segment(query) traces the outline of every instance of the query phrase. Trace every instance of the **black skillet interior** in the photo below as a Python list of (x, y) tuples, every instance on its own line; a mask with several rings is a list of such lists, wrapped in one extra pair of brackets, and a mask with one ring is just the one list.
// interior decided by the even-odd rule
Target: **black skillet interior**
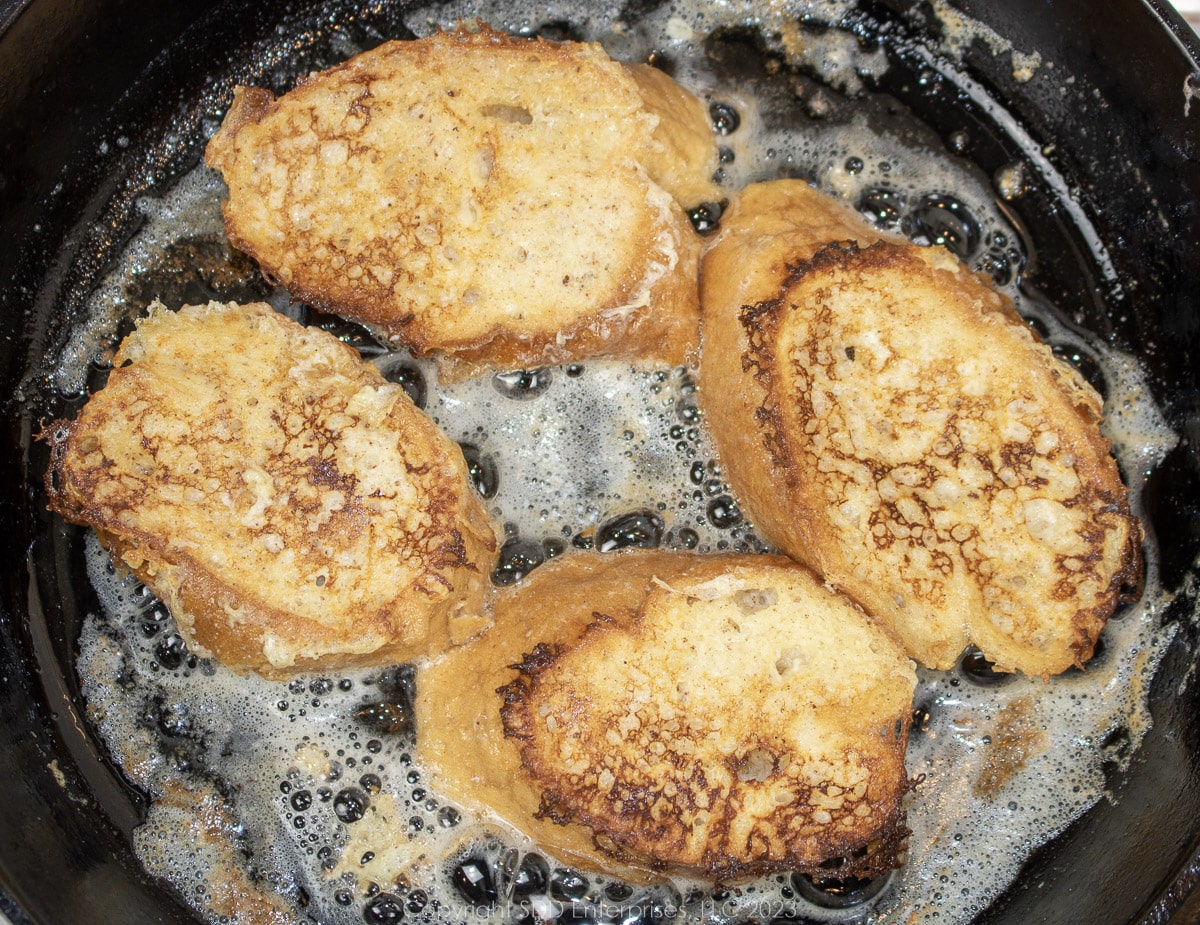
[[(284, 89), (297, 74), (339, 60), (335, 38), (341, 31), (361, 47), (408, 34), (396, 4), (330, 0), (318, 12), (285, 2), (160, 4), (143, 0), (0, 2), (0, 301), (5, 401), (2, 508), (10, 566), (4, 571), (0, 626), (0, 908), (14, 923), (191, 921), (174, 896), (141, 873), (127, 839), (143, 808), (142, 797), (124, 784), (88, 731), (71, 664), (79, 617), (93, 603), (79, 564), (79, 533), (46, 515), (39, 482), (46, 456), (33, 437), (42, 419), (72, 410), (80, 397), (54, 394), (42, 374), (92, 287), (138, 224), (135, 197), (164, 186), (199, 160), (203, 141), (238, 80)], [(1009, 58), (973, 45), (958, 62), (922, 51), (944, 38), (930, 4), (906, 0), (866, 0), (839, 25), (887, 48), (892, 66), (876, 85), (880, 119), (909, 110), (941, 138), (965, 130), (968, 156), (988, 174), (1028, 153), (1031, 142), (1065, 179), (1116, 269), (1109, 274), (1058, 192), (1037, 181), (1011, 208), (1036, 259), (1026, 268), (1026, 283), (1111, 343), (1139, 354), (1170, 425), (1185, 439), (1154, 475), (1148, 493), (1151, 525), (1161, 544), (1164, 584), (1181, 592), (1166, 616), (1180, 627), (1151, 693), (1155, 724), (1127, 773), (1113, 771), (1112, 795), (1034, 856), (1015, 885), (980, 920), (987, 923), (1197, 921), (1200, 909), (1186, 897), (1200, 875), (1200, 686), (1190, 677), (1200, 648), (1190, 577), (1200, 544), (1200, 395), (1192, 362), (1200, 335), (1200, 110), (1197, 42), (1177, 16), (1150, 0), (1013, 0), (954, 4), (1052, 65), (1024, 84), (1014, 79)], [(707, 42), (715, 68), (766, 81), (762, 38), (749, 26)], [(212, 281), (180, 275), (181, 300), (251, 294)], [(528, 28), (556, 38), (570, 33), (569, 23), (531, 21)], [(622, 16), (634, 20), (657, 0), (627, 0)]]

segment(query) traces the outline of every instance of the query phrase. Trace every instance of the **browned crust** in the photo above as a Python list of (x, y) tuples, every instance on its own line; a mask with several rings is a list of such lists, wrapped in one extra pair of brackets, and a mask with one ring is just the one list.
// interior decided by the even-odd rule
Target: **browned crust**
[[(895, 751), (862, 761), (872, 781), (898, 782), (897, 789), (874, 787), (865, 802), (876, 825), (865, 835), (854, 833), (839, 836), (831, 826), (814, 826), (809, 818), (791, 827), (792, 850), (782, 856), (771, 858), (767, 841), (736, 844), (733, 831), (738, 813), (737, 804), (706, 778), (704, 767), (675, 756), (675, 791), (669, 813), (655, 808), (662, 799), (658, 780), (632, 790), (617, 809), (609, 801), (596, 809), (594, 796), (588, 789), (571, 787), (558, 768), (543, 762), (541, 750), (532, 744), (541, 682), (568, 651), (565, 647), (539, 644), (514, 667), (518, 677), (496, 690), (502, 699), (501, 718), (505, 735), (519, 742), (523, 769), (540, 783), (541, 797), (537, 816), (561, 826), (582, 825), (591, 830), (594, 847), (622, 863), (662, 872), (679, 868), (673, 859), (687, 851), (690, 829), (682, 820), (703, 812), (713, 817), (699, 873), (719, 885), (780, 872), (795, 872), (818, 877), (827, 876), (829, 861), (838, 859), (837, 877), (871, 879), (893, 869), (910, 833), (901, 799), (912, 785), (902, 768), (912, 714), (900, 716), (892, 730)], [(767, 736), (747, 740), (742, 758), (729, 758), (725, 767), (735, 778), (753, 761), (747, 756), (754, 752), (785, 756), (795, 748), (792, 743)], [(828, 780), (817, 786), (796, 788), (796, 804), (813, 805), (833, 784)], [(584, 642), (591, 634), (613, 631), (614, 621), (598, 613), (580, 641)], [(581, 712), (592, 705), (580, 703)]]
[[(547, 854), (569, 864), (640, 882), (678, 875), (732, 881), (779, 869), (803, 869), (822, 876), (821, 863), (844, 852), (860, 876), (895, 865), (906, 833), (901, 799), (909, 786), (903, 763), (903, 746), (911, 714), (912, 672), (886, 629), (862, 624), (882, 648), (897, 655), (892, 682), (880, 686), (878, 674), (852, 674), (866, 697), (856, 710), (828, 701), (828, 722), (845, 720), (847, 736), (860, 736), (860, 749), (878, 758), (870, 831), (820, 840), (807, 831), (798, 837), (789, 853), (765, 842), (713, 839), (705, 855), (680, 848), (678, 822), (688, 810), (686, 796), (645, 815), (651, 791), (667, 782), (649, 775), (643, 782), (641, 802), (618, 812), (539, 757), (535, 722), (549, 702), (538, 697), (555, 689), (554, 676), (581, 646), (621, 644), (624, 634), (644, 634), (645, 606), (652, 595), (662, 606), (664, 588), (710, 588), (725, 581), (758, 581), (760, 575), (795, 572), (799, 567), (780, 556), (697, 555), (630, 549), (612, 554), (572, 553), (538, 568), (524, 583), (498, 592), (490, 631), (424, 669), (416, 685), (417, 755), (430, 772), (430, 784), (455, 802), (525, 833)], [(699, 717), (725, 716), (746, 746), (718, 757), (707, 773), (711, 778), (763, 773), (763, 753), (785, 754), (787, 743), (775, 746), (783, 732), (758, 709), (726, 695), (720, 706), (702, 707)], [(584, 650), (583, 660), (605, 657), (612, 670), (593, 675), (602, 685), (620, 669), (620, 651), (635, 659), (648, 652), (686, 658), (687, 645), (639, 635), (626, 649)], [(555, 738), (541, 740), (548, 747), (579, 744), (592, 719), (620, 707), (601, 697)], [(644, 703), (666, 703), (680, 674), (673, 668), (651, 673), (656, 686)], [(598, 770), (615, 752), (632, 762), (647, 751), (642, 746), (605, 742), (591, 766)], [(878, 730), (849, 730), (866, 715), (878, 716)], [(759, 639), (756, 662), (777, 643), (773, 633)], [(675, 783), (698, 796), (699, 772)], [(792, 707), (769, 701), (787, 715)], [(741, 676), (743, 668), (733, 666), (729, 674)], [(604, 719), (605, 731), (619, 725)], [(781, 782), (768, 773), (769, 787)], [(696, 693), (714, 688), (698, 684)]]
[[(931, 667), (948, 668), (969, 639), (1002, 667), (1046, 676), (1088, 661), (1104, 623), (1118, 603), (1140, 594), (1142, 530), (1128, 508), (1127, 493), (1099, 429), (1100, 399), (1080, 377), (1031, 336), (1011, 304), (977, 276), (943, 266), (937, 270), (914, 246), (881, 240), (873, 230), (863, 231), (864, 246), (850, 238), (815, 246), (805, 230), (805, 223), (853, 233), (855, 228), (839, 205), (822, 203), (818, 194), (767, 183), (772, 192), (752, 191), (761, 213), (737, 212), (704, 264), (705, 324), (700, 390), (731, 483), (763, 533), (784, 551), (815, 568), (878, 617), (899, 630), (914, 657)], [(1024, 364), (1041, 384), (1035, 397), (1054, 417), (1055, 451), (1035, 446), (1034, 437), (1003, 439), (989, 460), (965, 439), (952, 412), (938, 448), (942, 459), (913, 460), (908, 475), (920, 494), (967, 456), (978, 456), (982, 479), (998, 487), (1004, 479), (1032, 498), (1048, 482), (1038, 473), (1059, 458), (1076, 472), (1081, 488), (1054, 510), (1091, 512), (1076, 532), (1076, 549), (1055, 555), (1058, 578), (1047, 582), (1042, 598), (1062, 608), (1078, 603), (1059, 631), (1017, 622), (1017, 636), (1006, 641), (1005, 621), (987, 617), (972, 595), (1001, 594), (991, 578), (999, 529), (976, 523), (961, 527), (961, 540), (927, 548), (933, 568), (923, 591), (856, 578), (855, 539), (833, 528), (823, 470), (841, 460), (882, 485), (896, 463), (877, 456), (840, 457), (827, 445), (816, 455), (809, 445), (815, 437), (829, 441), (825, 417), (813, 408), (813, 394), (794, 377), (820, 375), (817, 343), (797, 327), (796, 305), (803, 304), (809, 330), (845, 330), (836, 293), (910, 275), (914, 285), (936, 286), (939, 299), (965, 307), (934, 323), (992, 330), (993, 343), (1003, 342), (996, 364)], [(925, 638), (915, 616), (900, 624), (889, 600), (894, 595), (909, 603), (923, 594), (930, 610), (964, 607), (964, 632)], [(954, 551), (979, 545), (990, 528), (993, 534), (989, 558)], [(896, 506), (883, 503), (870, 524), (898, 522)], [(755, 250), (770, 255), (749, 274), (745, 269), (752, 240)], [(733, 421), (754, 420), (753, 434), (739, 433)], [(916, 497), (922, 509), (911, 515), (932, 523), (930, 508)], [(863, 554), (871, 555), (871, 526), (862, 534)], [(736, 266), (748, 284), (724, 279)], [(878, 544), (897, 542), (887, 533), (873, 537)], [(773, 199), (785, 200), (777, 215), (770, 211)]]
[[(257, 259), (265, 275), (298, 299), (371, 326), (393, 342), (403, 343), (420, 355), (437, 356), (447, 376), (471, 375), (487, 368), (518, 368), (617, 355), (677, 365), (696, 361), (699, 313), (696, 280), (701, 242), (679, 204), (645, 180), (646, 196), (664, 196), (659, 206), (637, 205), (648, 214), (628, 241), (613, 242), (602, 264), (632, 258), (611, 280), (612, 286), (575, 312), (551, 307), (575, 298), (574, 287), (585, 285), (564, 274), (562, 291), (543, 302), (527, 287), (532, 312), (519, 311), (502, 297), (489, 303), (487, 283), (481, 282), (483, 301), (456, 309), (461, 315), (495, 316), (492, 325), (471, 337), (445, 321), (437, 293), (455, 301), (462, 296), (437, 265), (445, 259), (429, 248), (430, 269), (411, 269), (400, 255), (416, 253), (408, 243), (397, 251), (395, 241), (413, 233), (400, 213), (370, 239), (369, 249), (360, 253), (288, 225), (287, 209), (322, 203), (320, 191), (310, 201), (286, 197), (271, 229), (265, 229), (256, 197), (267, 195), (249, 164), (260, 155), (250, 148), (253, 131), (268, 122), (284, 126), (302, 110), (297, 95), (328, 89), (334, 97), (343, 87), (396, 79), (387, 68), (402, 68), (406, 80), (453, 80), (453, 74), (442, 74), (441, 51), (459, 47), (498, 57), (497, 69), (519, 68), (530, 57), (557, 62), (567, 84), (594, 66), (581, 45), (516, 39), (484, 27), (477, 32), (438, 33), (425, 39), (389, 43), (300, 82), (295, 91), (276, 100), (265, 90), (239, 87), (222, 129), (208, 144), (206, 162), (223, 172), (231, 192), (223, 207), (227, 236), (236, 247)], [(708, 134), (708, 149), (673, 154), (672, 139), (643, 138), (641, 123), (628, 125), (630, 158), (644, 157), (671, 166), (677, 160), (682, 181), (693, 181), (691, 174), (706, 171), (691, 187), (710, 186), (708, 162), (716, 150), (698, 102), (699, 124)], [(415, 200), (398, 185), (378, 191), (417, 210), (444, 211), (446, 223), (461, 192), (428, 180)], [(601, 77), (583, 76), (584, 80), (630, 85), (610, 92), (638, 96), (632, 78), (616, 64)], [(366, 88), (350, 110), (363, 129), (370, 124), (376, 100)], [(351, 154), (374, 159), (384, 156), (343, 128)], [(497, 193), (487, 185), (475, 191), (477, 207), (490, 216)], [(553, 326), (531, 319), (547, 311), (560, 314)], [(477, 142), (487, 150), (498, 141), (485, 131)], [(519, 276), (525, 268), (509, 260), (509, 273)], [(668, 176), (664, 181), (685, 191), (687, 184)], [(540, 279), (553, 274), (554, 266), (538, 270)], [(485, 95), (481, 88), (469, 87), (460, 93)], [(506, 235), (489, 232), (500, 248)], [(464, 124), (464, 136), (482, 128)], [(427, 287), (435, 293), (432, 301), (422, 294)], [(698, 131), (687, 136), (694, 149)], [(484, 231), (469, 239), (478, 244)]]
[[(485, 596), (497, 546), (494, 529), (470, 485), (461, 455), (412, 404), (398, 395), (351, 348), (322, 333), (308, 332), (264, 306), (209, 306), (184, 318), (162, 310), (144, 323), (161, 341), (158, 352), (142, 346), (141, 329), (125, 343), (106, 387), (91, 398), (76, 420), (55, 422), (43, 430), (52, 455), (45, 479), (50, 508), (68, 520), (92, 527), (118, 566), (131, 570), (169, 606), (189, 646), (234, 668), (276, 676), (297, 671), (395, 663), (462, 641), (486, 624)], [(290, 381), (285, 367), (274, 381), (295, 399), (269, 411), (272, 424), (254, 426), (246, 413), (251, 398), (228, 391), (217, 359), (206, 355), (193, 361), (193, 368), (211, 370), (203, 379), (180, 379), (178, 387), (203, 395), (204, 410), (180, 409), (170, 396), (175, 358), (203, 345), (186, 339), (204, 335), (188, 325), (212, 323), (259, 336), (244, 343), (247, 353), (262, 349), (265, 364), (297, 337), (313, 338), (299, 362), (325, 362), (311, 381)], [(371, 466), (389, 467), (421, 497), (422, 513), (410, 516), (364, 479), (373, 479)], [(273, 483), (274, 514), (251, 520), (243, 477), (252, 469)], [(397, 563), (375, 562), (394, 582), (386, 592), (359, 571), (382, 543), (398, 554)], [(344, 433), (366, 445), (386, 447), (378, 457), (354, 459)], [(378, 396), (374, 410), (345, 413), (354, 394)], [(316, 577), (316, 588), (302, 588), (275, 568)], [(296, 603), (284, 603), (270, 589), (283, 580)], [(359, 424), (378, 412), (386, 417), (361, 431)], [(405, 535), (404, 519), (423, 526)], [(191, 467), (179, 463), (183, 453), (197, 460)]]
[[(414, 311), (396, 315), (373, 296), (360, 296), (354, 293), (331, 295), (325, 286), (293, 281), (285, 285), (270, 270), (270, 255), (240, 233), (227, 215), (223, 224), (232, 245), (257, 260), (264, 276), (271, 284), (286, 288), (290, 296), (327, 313), (346, 317), (378, 330), (384, 339), (407, 346), (415, 356), (437, 358), (440, 375), (449, 382), (495, 370), (559, 365), (574, 361), (610, 358), (644, 359), (672, 366), (696, 364), (699, 350), (699, 305), (695, 290), (702, 244), (682, 210), (676, 204), (671, 211), (678, 241), (679, 269), (665, 277), (652, 291), (649, 308), (612, 322), (596, 316), (588, 316), (553, 333), (537, 336), (501, 323), (483, 337), (452, 342), (426, 326)], [(611, 303), (619, 304), (630, 297), (636, 281), (627, 281), (617, 292)]]
[[(578, 777), (564, 773), (551, 742), (540, 729), (559, 687), (583, 668), (571, 659), (573, 651), (601, 651), (624, 634), (635, 638), (635, 648), (659, 645), (640, 635), (644, 610), (631, 619), (593, 611), (591, 621), (574, 642), (539, 642), (511, 667), (516, 675), (498, 689), (503, 734), (519, 747), (523, 772), (535, 781), (539, 798), (536, 817), (559, 826), (586, 826), (596, 849), (625, 864), (663, 872), (684, 869), (721, 883), (781, 871), (797, 871), (820, 875), (830, 858), (846, 859), (838, 876), (875, 876), (893, 867), (907, 833), (901, 799), (909, 787), (903, 760), (912, 708), (906, 705), (874, 731), (849, 731), (844, 758), (870, 781), (869, 791), (821, 817), (820, 805), (844, 788), (831, 778), (818, 783), (804, 778), (797, 743), (769, 729), (761, 734), (737, 727), (738, 752), (707, 765), (668, 735), (671, 723), (660, 729), (649, 724), (650, 750), (663, 757), (651, 777), (643, 767), (640, 748), (613, 740), (615, 721), (606, 711), (619, 708), (613, 703), (581, 699), (551, 713), (564, 721), (559, 735), (576, 742), (593, 761), (604, 755), (602, 775), (615, 774), (617, 784), (606, 791), (593, 769)], [(788, 802), (747, 828), (748, 805), (763, 798), (752, 775), (757, 773), (788, 789)], [(703, 845), (697, 849), (694, 824), (704, 829)], [(605, 718), (600, 730), (588, 721), (597, 713)], [(779, 567), (780, 559), (762, 559), (763, 568)], [(604, 594), (588, 598), (603, 608)], [(846, 714), (847, 730), (855, 722)], [(667, 584), (679, 582), (665, 574)]]
[[(1141, 550), (1143, 530), (1129, 510), (1127, 494), (1109, 452), (1109, 442), (1094, 429), (1100, 420), (1095, 396), (1090, 389), (1082, 389), (1066, 369), (1058, 368), (1052, 371), (1069, 393), (1081, 427), (1094, 431), (1088, 440), (1099, 450), (1075, 504), (1094, 510), (1097, 520), (1083, 528), (1087, 549), (1078, 572), (1089, 572), (1108, 585), (1095, 606), (1078, 610), (1072, 620), (1071, 664), (1060, 663), (1056, 670), (1083, 666), (1093, 653), (1101, 630), (1118, 604), (1140, 598), (1144, 572)], [(779, 297), (740, 309), (739, 319), (748, 336), (749, 350), (742, 358), (743, 369), (752, 374), (767, 395), (756, 416), (762, 424), (763, 442), (777, 470), (783, 474), (793, 492), (803, 490), (794, 461), (806, 452), (803, 443), (796, 443), (797, 432), (780, 421), (780, 408), (794, 400), (792, 380), (778, 376), (779, 362), (774, 346), (791, 310), (790, 295), (804, 280), (837, 270), (907, 272), (914, 266), (904, 260), (904, 248), (882, 240), (862, 249), (853, 241), (831, 242), (808, 259), (789, 265)], [(1121, 566), (1105, 577), (1095, 570), (1103, 564), (1103, 534), (1113, 518), (1132, 523), (1121, 557)], [(1027, 327), (1011, 303), (1004, 299), (983, 309), (1003, 316), (1007, 323), (1023, 329)], [(1005, 449), (1004, 458), (1011, 462), (1026, 461), (1036, 453), (1030, 440)], [(1066, 575), (1049, 593), (1054, 600), (1071, 600), (1075, 595), (1074, 586)], [(814, 417), (811, 401), (799, 402), (801, 425)], [(948, 457), (957, 460), (964, 447), (956, 442)], [(979, 574), (978, 581), (987, 582), (987, 577)], [(885, 474), (877, 464), (877, 476)]]
[[(520, 751), (505, 735), (500, 715), (501, 698), (495, 691), (516, 678), (512, 664), (520, 663), (539, 642), (545, 647), (570, 646), (592, 621), (596, 607), (618, 620), (631, 620), (656, 575), (667, 579), (691, 560), (687, 557), (652, 550), (624, 550), (608, 554), (570, 554), (544, 564), (518, 585), (498, 590), (494, 603), (494, 624), (484, 637), (447, 654), (423, 671), (418, 680), (416, 701), (417, 755), (430, 772), (430, 784), (447, 798), (486, 817), (490, 814), (533, 839), (546, 854), (578, 867), (620, 876), (634, 883), (658, 879), (645, 863), (621, 863), (609, 852), (598, 848), (589, 829), (578, 825), (559, 825), (538, 815), (541, 797), (539, 788), (522, 770)], [(529, 638), (528, 628), (539, 628), (538, 640)], [(567, 601), (587, 602), (579, 607), (566, 605)]]

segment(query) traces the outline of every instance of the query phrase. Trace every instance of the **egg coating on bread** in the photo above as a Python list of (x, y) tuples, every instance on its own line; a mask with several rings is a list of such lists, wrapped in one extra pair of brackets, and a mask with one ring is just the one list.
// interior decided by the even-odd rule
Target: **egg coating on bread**
[(419, 353), (441, 357), (445, 375), (544, 365), (602, 356), (624, 356), (678, 363), (693, 357), (698, 337), (697, 271), (700, 241), (676, 197), (715, 198), (716, 147), (703, 105), (664, 75), (613, 61), (595, 44), (517, 39), (485, 27), (384, 44), (307, 79), (278, 99), (263, 89), (238, 88), (223, 126), (207, 147), (206, 161), (221, 172), (230, 192), (223, 207), (228, 237), (295, 296), (366, 324)]
[(1108, 615), (1140, 582), (1140, 524), (1130, 515), (1125, 488), (1099, 428), (1102, 400), (1081, 376), (1035, 337), (1007, 299), (945, 251), (886, 239), (844, 207), (797, 180), (748, 186), (733, 208), (703, 265), (705, 328), (700, 392), (729, 480), (764, 535), (782, 551), (810, 565), (896, 631), (916, 660), (932, 668), (949, 668), (967, 644), (974, 642), (999, 669), (1048, 676), (1087, 661)]
[(724, 882), (776, 871), (815, 871), (832, 858), (847, 858), (847, 875), (868, 876), (891, 868), (906, 832), (901, 800), (908, 788), (904, 759), (915, 681), (914, 668), (895, 639), (844, 598), (828, 590), (808, 571), (781, 557), (709, 556), (632, 551), (618, 554), (577, 553), (540, 567), (523, 586), (500, 596), (493, 630), (418, 675), (417, 749), (432, 769), (432, 785), (493, 812), (559, 856), (594, 868), (654, 875), (689, 875)]
[(51, 508), (70, 521), (93, 527), (119, 566), (130, 569), (168, 605), (193, 653), (215, 657), (232, 668), (268, 674), (404, 661), (463, 641), (487, 625), (485, 598), (498, 549), (492, 524), (471, 486), (461, 452), (403, 392), (328, 332), (301, 326), (264, 305), (209, 304), (172, 311), (157, 305), (120, 347), (106, 386), (91, 397), (75, 420), (49, 426), (53, 462), (46, 476)]

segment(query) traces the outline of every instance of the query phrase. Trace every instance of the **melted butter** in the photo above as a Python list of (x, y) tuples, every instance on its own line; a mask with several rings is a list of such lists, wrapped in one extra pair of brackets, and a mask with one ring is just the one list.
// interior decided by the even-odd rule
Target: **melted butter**
[[(174, 884), (186, 902), (211, 922), (233, 914), (281, 922), (301, 908), (323, 922), (361, 922), (380, 894), (398, 897), (409, 921), (515, 920), (518, 914), (501, 876), (535, 848), (486, 818), (470, 818), (427, 790), (412, 739), (362, 720), (364, 707), (386, 702), (390, 691), (384, 671), (268, 683), (180, 653), (169, 618), (149, 620), (157, 605), (136, 582), (115, 572), (94, 537), (88, 544), (88, 570), (103, 607), (84, 626), (78, 666), (95, 727), (130, 780), (155, 800), (135, 845), (148, 870)], [(1148, 549), (1146, 594), (1104, 631), (1105, 654), (1094, 664), (1046, 682), (1016, 676), (996, 686), (975, 686), (959, 672), (922, 672), (916, 701), (931, 717), (911, 741), (907, 768), (921, 782), (909, 800), (909, 859), (872, 901), (871, 922), (967, 923), (1011, 882), (1029, 854), (1105, 795), (1105, 764), (1127, 762), (1150, 723), (1145, 692), (1172, 633), (1159, 618), (1171, 596), (1160, 587), (1153, 547)], [(440, 385), (429, 363), (418, 362), (429, 386), (428, 411), (455, 440), (472, 443), (494, 461), (500, 477), (491, 512), (523, 539), (567, 539), (632, 510), (651, 510), (663, 519), (668, 538), (693, 530), (697, 549), (758, 548), (749, 526), (717, 527), (707, 511), (720, 492), (719, 467), (684, 372), (635, 370), (613, 363), (587, 364), (577, 376), (553, 368), (548, 388), (527, 402), (505, 397), (490, 378)], [(951, 193), (976, 216), (982, 239), (1020, 240), (997, 206), (992, 181), (950, 157), (879, 129), (863, 114), (838, 125), (809, 124), (803, 132), (768, 120), (750, 87), (718, 83), (703, 65), (699, 42), (716, 27), (749, 19), (780, 33), (779, 55), (815, 65), (828, 84), (854, 94), (885, 62), (835, 30), (821, 37), (795, 30), (796, 13), (812, 10), (834, 20), (852, 4), (663, 4), (634, 24), (583, 18), (567, 5), (448, 4), (412, 17), (415, 33), (479, 15), (513, 31), (556, 18), (580, 22), (617, 57), (641, 60), (653, 49), (676, 60), (680, 79), (708, 98), (734, 104), (741, 127), (723, 140), (735, 157), (725, 168), (728, 187), (804, 170), (827, 192), (852, 202), (883, 186), (912, 202), (929, 193)], [(124, 315), (131, 278), (151, 267), (164, 248), (186, 236), (219, 234), (220, 182), (200, 167), (160, 198), (143, 203), (148, 222), (115, 271), (97, 290), (88, 320), (77, 328), (56, 374), (60, 390), (76, 394)], [(1105, 430), (1131, 486), (1135, 513), (1144, 480), (1174, 444), (1136, 362), (1013, 289), (1020, 310), (1044, 324), (1049, 340), (1098, 363), (1107, 387)], [(705, 884), (632, 885), (625, 906), (672, 908), (690, 921), (741, 921), (790, 911), (818, 921), (859, 920), (862, 907), (839, 910), (813, 905), (784, 876), (768, 878), (717, 899)], [(497, 903), (472, 906), (454, 884), (455, 864), (481, 858), (496, 879)], [(583, 894), (595, 908), (617, 914), (608, 879), (591, 875)], [(352, 788), (366, 797), (361, 819), (339, 818), (339, 797)], [(527, 902), (545, 919), (562, 911), (565, 901), (538, 894)], [(956, 13), (951, 30), (959, 43), (981, 32)], [(375, 350), (382, 369), (407, 358)], [(1036, 68), (1037, 62), (1014, 56), (1014, 66)], [(999, 193), (1015, 188), (1006, 174)], [(811, 96), (795, 105), (821, 107)], [(281, 293), (276, 307), (293, 311)]]

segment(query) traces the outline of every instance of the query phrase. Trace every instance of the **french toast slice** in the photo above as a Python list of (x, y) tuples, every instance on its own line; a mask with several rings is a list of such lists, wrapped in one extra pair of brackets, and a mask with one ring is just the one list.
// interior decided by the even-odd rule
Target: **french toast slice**
[(729, 482), (764, 536), (780, 550), (811, 567), (896, 631), (916, 661), (931, 668), (950, 668), (968, 643), (975, 643), (999, 670), (1047, 676), (1087, 661), (1114, 606), (1140, 587), (1142, 532), (1099, 424), (1103, 401), (1074, 368), (1056, 358), (1019, 317), (1010, 300), (939, 247), (925, 248), (885, 238), (849, 209), (797, 180), (747, 186), (730, 209), (702, 265), (703, 335), (701, 397)]
[(53, 453), (46, 483), (51, 508), (71, 522), (92, 526), (118, 566), (129, 569), (167, 604), (191, 650), (240, 670), (275, 676), (305, 670), (394, 663), (439, 651), (478, 632), (488, 623), (485, 599), (498, 550), (495, 531), (469, 480), (462, 453), (405, 394), (331, 334), (297, 324), (264, 305), (207, 304), (171, 311), (157, 303), (120, 347), (106, 386), (91, 396), (75, 420), (56, 422), (45, 429)]
[(222, 126), (207, 146), (206, 161), (222, 173), (229, 190), (223, 209), (228, 237), (294, 296), (370, 326), (393, 342), (441, 359), (443, 377), (616, 355), (675, 364), (693, 359), (698, 337), (697, 277), (700, 242), (682, 207), (715, 197), (716, 146), (703, 104), (661, 72), (611, 60), (598, 45), (519, 39), (482, 27), (387, 43), (304, 80), (277, 100), (267, 90), (239, 87)]
[(417, 756), (429, 770), (431, 786), (454, 801), (497, 818), (534, 839), (541, 849), (569, 863), (641, 880), (674, 875), (729, 882), (774, 871), (819, 872), (822, 863), (844, 857), (838, 876), (870, 876), (893, 867), (907, 832), (902, 800), (909, 787), (904, 760), (915, 682), (915, 669), (894, 637), (800, 566), (780, 556), (698, 555), (632, 550), (613, 554), (575, 553), (540, 567), (524, 583), (497, 595), (492, 629), (418, 672), (416, 707)]

